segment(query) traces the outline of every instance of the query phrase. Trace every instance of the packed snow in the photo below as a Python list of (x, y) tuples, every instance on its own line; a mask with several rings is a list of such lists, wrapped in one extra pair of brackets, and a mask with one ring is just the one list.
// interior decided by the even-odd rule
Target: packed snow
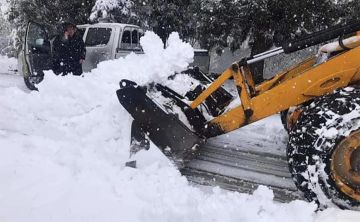
[(13, 58), (9, 58), (6, 56), (4, 56), (0, 55), (0, 74), (12, 74), (17, 71), (17, 59)]
[[(252, 221), (284, 221), (358, 221), (360, 213), (332, 208), (317, 213), (315, 204), (299, 200), (288, 203), (280, 203), (273, 201), (273, 192), (262, 185), (252, 195), (226, 191), (216, 187), (209, 189), (190, 184), (162, 154), (159, 150), (153, 147), (148, 151), (137, 153), (138, 169), (128, 168), (123, 165), (128, 159), (131, 117), (118, 102), (115, 92), (121, 79), (126, 78), (143, 83), (154, 80), (161, 80), (168, 75), (186, 68), (193, 54), (190, 45), (181, 41), (176, 33), (171, 35), (168, 46), (164, 49), (160, 39), (153, 33), (147, 32), (141, 43), (145, 51), (144, 55), (132, 54), (125, 58), (104, 62), (90, 73), (85, 73), (83, 77), (71, 76), (56, 76), (50, 71), (46, 73), (44, 81), (38, 86), (39, 91), (28, 92), (15, 85), (0, 86), (0, 221), (37, 221), (187, 221)], [(5, 64), (12, 61), (3, 57), (0, 63)], [(264, 120), (260, 124), (266, 125), (268, 121)]]

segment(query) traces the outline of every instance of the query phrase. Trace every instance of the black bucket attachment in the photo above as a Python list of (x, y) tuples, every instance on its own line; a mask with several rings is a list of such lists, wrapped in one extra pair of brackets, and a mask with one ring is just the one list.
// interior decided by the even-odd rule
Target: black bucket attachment
[(193, 132), (182, 122), (178, 118), (175, 114), (168, 113), (153, 101), (146, 95), (146, 89), (143, 88), (128, 80), (122, 80), (120, 84), (122, 88), (116, 91), (118, 98), (123, 107), (131, 114), (134, 119), (133, 127), (141, 130), (144, 134), (138, 134), (137, 138), (143, 138), (145, 134), (152, 142), (162, 150), (162, 152), (175, 162), (178, 167), (182, 167), (185, 163), (193, 158), (197, 153), (197, 149), (202, 142), (205, 140)]
[(146, 135), (142, 130), (139, 124), (134, 120), (132, 123), (131, 130), (130, 152), (130, 157), (131, 157), (141, 150), (149, 150), (150, 146), (150, 143)]

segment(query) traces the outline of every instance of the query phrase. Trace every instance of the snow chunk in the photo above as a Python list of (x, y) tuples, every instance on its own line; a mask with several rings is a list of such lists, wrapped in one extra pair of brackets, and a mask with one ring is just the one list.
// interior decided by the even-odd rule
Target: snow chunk
[(109, 82), (118, 82), (122, 79), (127, 79), (135, 82), (141, 85), (155, 81), (156, 82), (161, 82), (167, 79), (168, 76), (172, 75), (176, 72), (180, 72), (186, 69), (191, 62), (193, 61), (194, 53), (193, 49), (191, 45), (182, 41), (177, 33), (173, 33), (169, 36), (168, 45), (165, 49), (162, 41), (154, 32), (147, 31), (144, 36), (140, 39), (140, 43), (144, 51), (144, 54), (131, 54), (125, 58), (121, 58), (114, 60), (101, 62), (96, 69), (92, 70), (92, 74), (106, 75)]
[(143, 49), (144, 53), (150, 56), (159, 56), (163, 53), (164, 49), (164, 44), (162, 40), (153, 32), (147, 31), (144, 36), (140, 39), (140, 43)]

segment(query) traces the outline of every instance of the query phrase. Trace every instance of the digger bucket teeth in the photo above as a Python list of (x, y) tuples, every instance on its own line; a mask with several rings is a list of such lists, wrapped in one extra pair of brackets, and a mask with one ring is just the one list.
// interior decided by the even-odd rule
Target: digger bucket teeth
[(146, 91), (134, 83), (127, 80), (124, 80), (120, 82), (121, 89), (117, 90), (117, 95), (119, 100), (122, 105), (131, 115), (138, 126), (138, 128), (142, 130), (154, 144), (160, 148), (162, 152), (172, 160), (173, 160), (178, 167), (182, 167), (185, 163), (193, 158), (197, 153), (197, 149), (204, 140), (194, 133), (173, 114), (168, 114), (158, 105), (146, 95)]

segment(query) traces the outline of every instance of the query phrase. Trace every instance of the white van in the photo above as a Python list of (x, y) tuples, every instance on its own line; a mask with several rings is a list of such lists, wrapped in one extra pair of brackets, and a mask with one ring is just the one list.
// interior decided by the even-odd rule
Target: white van
[(98, 63), (102, 61), (123, 57), (127, 55), (132, 52), (137, 53), (143, 53), (139, 41), (139, 39), (144, 35), (144, 31), (139, 27), (134, 25), (115, 23), (97, 23), (99, 24), (87, 25), (77, 25), (78, 29), (83, 35), (83, 39), (85, 43), (86, 49), (86, 57), (85, 61), (83, 65), (83, 71), (88, 73), (91, 69), (95, 68)]
[[(86, 48), (86, 57), (83, 66), (83, 71), (88, 72), (95, 68), (99, 62), (124, 57), (130, 53), (142, 54), (143, 52), (139, 42), (140, 38), (144, 35), (144, 31), (138, 26), (129, 24), (111, 23), (98, 23), (89, 25), (91, 24), (78, 25), (78, 30), (83, 36)], [(34, 85), (42, 80), (44, 75), (42, 70), (48, 70), (52, 69), (52, 43), (55, 37), (50, 37), (47, 30), (41, 24), (30, 22), (27, 27), (22, 51), (19, 56), (19, 70), (24, 76), (26, 85), (31, 89), (35, 89)], [(208, 73), (210, 60), (207, 50), (195, 50), (194, 62), (190, 66), (198, 66), (203, 73)]]

